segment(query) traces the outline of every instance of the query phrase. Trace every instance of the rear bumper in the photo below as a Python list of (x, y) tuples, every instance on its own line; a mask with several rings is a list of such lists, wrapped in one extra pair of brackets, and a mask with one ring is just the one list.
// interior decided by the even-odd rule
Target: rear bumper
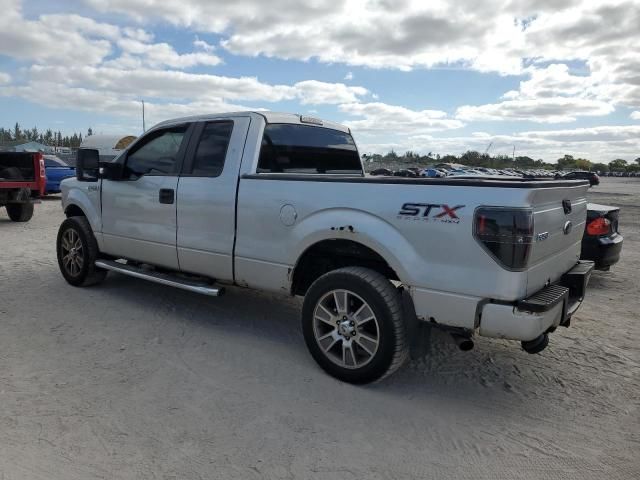
[(607, 269), (619, 261), (623, 243), (623, 236), (619, 234), (605, 237), (593, 237), (585, 236), (582, 242), (581, 259), (594, 261), (595, 265), (595, 269)]
[(583, 301), (589, 279), (594, 267), (594, 263), (590, 261), (580, 261), (569, 271), (563, 275), (559, 283), (545, 287), (528, 298), (513, 303), (501, 302), (490, 302), (483, 306), (480, 321), (479, 334), (483, 336), (524, 341), (529, 341), (558, 326), (569, 326), (571, 317), (579, 307)]

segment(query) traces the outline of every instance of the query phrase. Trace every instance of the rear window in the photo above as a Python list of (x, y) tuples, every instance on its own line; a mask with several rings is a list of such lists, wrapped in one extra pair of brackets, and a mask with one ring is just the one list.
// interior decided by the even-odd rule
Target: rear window
[(361, 173), (361, 165), (356, 146), (350, 134), (336, 130), (313, 126), (289, 124), (270, 124), (265, 127), (261, 148), (257, 172), (262, 173)]

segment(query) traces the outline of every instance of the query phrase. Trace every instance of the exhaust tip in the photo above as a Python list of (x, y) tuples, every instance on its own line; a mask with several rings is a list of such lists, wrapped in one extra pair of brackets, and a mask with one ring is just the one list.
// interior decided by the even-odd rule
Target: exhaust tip
[(547, 347), (549, 343), (549, 336), (545, 333), (530, 341), (525, 341), (521, 342), (522, 347), (524, 351), (530, 354), (536, 354), (541, 352)]
[(461, 335), (455, 334), (451, 334), (453, 339), (461, 351), (469, 351), (474, 348), (474, 344), (473, 340), (469, 337)]

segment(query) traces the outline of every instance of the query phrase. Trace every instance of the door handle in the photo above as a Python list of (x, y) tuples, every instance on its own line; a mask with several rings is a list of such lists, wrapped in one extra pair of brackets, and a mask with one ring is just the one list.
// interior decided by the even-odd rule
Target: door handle
[(174, 190), (172, 189), (160, 189), (159, 192), (159, 202), (163, 204), (173, 204), (174, 202)]

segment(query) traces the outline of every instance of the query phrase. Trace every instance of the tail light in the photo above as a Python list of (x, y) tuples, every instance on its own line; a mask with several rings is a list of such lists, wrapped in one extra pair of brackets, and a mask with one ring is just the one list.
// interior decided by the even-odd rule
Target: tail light
[(588, 235), (593, 236), (599, 236), (609, 234), (611, 230), (611, 221), (604, 217), (600, 217), (595, 219), (588, 223), (586, 229)]
[(39, 167), (39, 178), (34, 178), (39, 186), (38, 191), (39, 196), (43, 196), (45, 193), (47, 180), (45, 166), (44, 158), (43, 153), (39, 152), (35, 154), (38, 161)]
[(45, 166), (44, 159), (42, 153), (37, 153), (37, 158), (39, 162), (40, 176), (40, 178), (45, 178), (46, 176)]
[(533, 215), (531, 211), (523, 209), (491, 208), (484, 207), (476, 210), (474, 225), (474, 236), (484, 249), (503, 267), (510, 270), (522, 270), (527, 266), (533, 241)]

